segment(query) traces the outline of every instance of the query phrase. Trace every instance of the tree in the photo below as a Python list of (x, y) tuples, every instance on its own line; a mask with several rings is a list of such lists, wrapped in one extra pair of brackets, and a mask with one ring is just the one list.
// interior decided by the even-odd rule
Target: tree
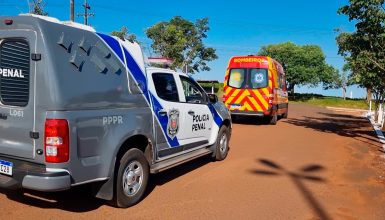
[(294, 95), (294, 87), (300, 85), (318, 86), (322, 82), (325, 89), (338, 87), (336, 81), (339, 77), (338, 70), (326, 63), (324, 54), (321, 48), (315, 45), (308, 45), (300, 46), (290, 42), (263, 46), (257, 55), (269, 56), (275, 59), (279, 62), (284, 65), (289, 92)]
[[(362, 86), (372, 92), (375, 98), (375, 108), (378, 109), (379, 103), (383, 102), (385, 98), (385, 21), (384, 0), (350, 0), (348, 5), (341, 7), (338, 11), (338, 13), (348, 16), (350, 22), (355, 22), (356, 31), (351, 33), (346, 33), (340, 32), (336, 40), (339, 47), (339, 54), (343, 55), (351, 70), (353, 79)], [(374, 118), (377, 120), (377, 113)]]
[(207, 32), (209, 31), (208, 22), (208, 18), (199, 19), (194, 23), (184, 19), (180, 15), (172, 18), (169, 22), (160, 22), (152, 26), (146, 30), (146, 34), (153, 42), (151, 46), (154, 51), (155, 52), (164, 57), (173, 59), (172, 69), (181, 69), (188, 73), (193, 73), (201, 71), (209, 71), (210, 67), (206, 63), (218, 58), (213, 48), (204, 46), (203, 39), (207, 38)]
[(30, 13), (38, 15), (48, 16), (48, 14), (45, 10), (44, 12), (45, 2), (44, 4), (43, 0), (33, 0), (31, 4), (31, 5), (33, 8), (31, 12)]
[(110, 34), (117, 37), (118, 37), (123, 40), (127, 40), (131, 42), (131, 43), (136, 42), (137, 42), (137, 39), (136, 35), (132, 34), (129, 34), (129, 31), (127, 27), (123, 26), (122, 26), (120, 30), (116, 31), (114, 31)]

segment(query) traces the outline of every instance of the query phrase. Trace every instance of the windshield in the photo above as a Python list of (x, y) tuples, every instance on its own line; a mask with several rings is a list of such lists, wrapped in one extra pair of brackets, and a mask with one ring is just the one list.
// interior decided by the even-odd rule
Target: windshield
[(248, 88), (253, 89), (264, 88), (268, 86), (268, 80), (267, 69), (253, 68), (248, 69), (244, 68), (240, 68), (236, 69), (231, 69), (229, 75), (229, 79), (228, 84), (230, 87), (237, 88)]

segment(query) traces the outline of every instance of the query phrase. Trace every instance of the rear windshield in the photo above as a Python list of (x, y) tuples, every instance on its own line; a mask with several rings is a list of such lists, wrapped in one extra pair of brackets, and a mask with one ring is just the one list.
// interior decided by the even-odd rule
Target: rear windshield
[(231, 69), (229, 75), (229, 79), (228, 84), (230, 87), (237, 88), (249, 88), (253, 89), (264, 88), (268, 86), (268, 78), (267, 69), (255, 68), (239, 68), (235, 69)]
[(5, 105), (20, 106), (27, 106), (29, 99), (29, 83), (30, 55), (30, 51), (28, 43), (24, 39), (0, 40), (0, 102)]

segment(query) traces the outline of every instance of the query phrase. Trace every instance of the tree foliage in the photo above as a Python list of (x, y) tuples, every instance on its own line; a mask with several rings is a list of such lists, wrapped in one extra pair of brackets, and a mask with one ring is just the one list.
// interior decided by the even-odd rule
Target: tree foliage
[(349, 20), (350, 21), (355, 23), (356, 30), (351, 33), (340, 32), (336, 40), (339, 46), (339, 54), (344, 56), (352, 73), (352, 79), (362, 86), (372, 90), (375, 96), (377, 101), (383, 101), (385, 93), (385, 21), (384, 0), (350, 0), (348, 5), (343, 6), (338, 11), (338, 13), (348, 16)]
[(155, 52), (164, 57), (173, 59), (172, 69), (181, 69), (189, 73), (193, 73), (201, 71), (209, 71), (210, 69), (206, 62), (218, 59), (214, 49), (210, 47), (206, 47), (203, 42), (203, 39), (207, 38), (207, 32), (209, 31), (208, 18), (198, 19), (194, 24), (190, 21), (186, 20), (179, 16), (175, 16), (169, 22), (160, 22), (152, 26), (146, 30), (146, 34), (153, 42), (151, 46), (154, 51)]
[(130, 34), (128, 28), (124, 26), (122, 26), (120, 30), (114, 31), (110, 34), (117, 37), (118, 37), (123, 40), (127, 40), (131, 42), (131, 43), (136, 42), (137, 42), (137, 38), (136, 35), (132, 34)]
[(45, 4), (43, 0), (33, 0), (31, 3), (32, 9), (31, 13), (34, 14), (39, 15), (48, 16), (48, 12), (47, 12), (44, 10)]
[(300, 85), (318, 86), (322, 82), (325, 89), (339, 87), (338, 82), (337, 82), (340, 77), (337, 69), (326, 63), (324, 54), (321, 48), (315, 45), (307, 45), (301, 46), (290, 42), (263, 46), (257, 55), (269, 56), (275, 59), (279, 62), (284, 65), (289, 90), (294, 94), (294, 87)]

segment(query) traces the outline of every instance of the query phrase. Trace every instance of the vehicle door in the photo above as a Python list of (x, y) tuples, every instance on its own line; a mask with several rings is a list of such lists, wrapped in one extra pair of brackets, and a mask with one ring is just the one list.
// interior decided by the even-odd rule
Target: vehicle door
[(35, 113), (34, 92), (35, 84), (34, 79), (37, 63), (31, 60), (31, 54), (35, 53), (36, 45), (36, 32), (27, 30), (0, 30), (0, 121), (0, 154), (11, 155), (32, 159), (35, 157), (35, 139), (32, 138), (33, 131), (35, 130)]
[(181, 115), (182, 115), (184, 124), (181, 126), (180, 135), (180, 139), (186, 142), (194, 143), (193, 145), (197, 147), (208, 143), (208, 141), (211, 135), (211, 130), (214, 122), (213, 117), (208, 106), (208, 96), (200, 86), (192, 79), (188, 77), (183, 75), (179, 75), (178, 85), (179, 93), (183, 95), (180, 101), (185, 103), (181, 109)]
[(164, 157), (179, 152), (183, 151), (180, 135), (180, 130), (183, 124), (181, 121), (181, 109), (184, 105), (180, 101), (180, 96), (179, 96), (175, 78), (173, 72), (153, 72), (148, 74), (151, 79), (148, 84), (154, 113), (154, 120), (156, 140), (156, 149), (159, 157)]

